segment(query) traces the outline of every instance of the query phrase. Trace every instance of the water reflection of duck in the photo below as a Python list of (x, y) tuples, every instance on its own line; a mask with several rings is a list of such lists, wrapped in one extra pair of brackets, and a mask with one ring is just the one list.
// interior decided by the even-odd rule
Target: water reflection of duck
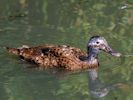
[[(90, 71), (89, 69), (88, 77), (89, 83), (88, 81), (89, 85), (88, 83), (89, 87), (89, 91), (92, 97), (95, 98), (100, 98), (106, 96), (110, 91), (111, 90), (120, 89), (124, 91), (128, 91), (129, 89), (130, 88), (131, 88), (129, 84), (118, 82), (114, 83), (110, 83), (106, 84), (108, 83), (104, 83), (99, 79), (98, 70), (99, 69), (91, 69)], [(93, 99), (96, 100), (98, 99)]]
[(101, 50), (106, 52), (114, 56), (115, 56), (119, 57), (121, 54), (112, 50), (105, 39), (104, 38), (104, 37), (97, 36), (93, 36), (93, 38), (92, 36), (87, 44), (87, 53), (84, 52), (78, 48), (65, 45), (44, 45), (36, 47), (27, 47), (15, 48), (11, 48), (7, 47), (7, 50), (12, 53), (19, 56), (24, 59), (24, 60), (33, 62), (40, 66), (38, 67), (44, 69), (49, 68), (53, 68), (69, 70), (73, 71), (78, 70), (87, 69), (91, 69), (98, 68), (99, 65), (98, 60), (98, 54)]

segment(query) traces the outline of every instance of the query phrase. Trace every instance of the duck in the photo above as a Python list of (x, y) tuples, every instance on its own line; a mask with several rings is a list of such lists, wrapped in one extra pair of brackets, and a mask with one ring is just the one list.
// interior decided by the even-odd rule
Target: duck
[(10, 47), (6, 47), (6, 48), (8, 52), (18, 56), (22, 59), (29, 62), (34, 62), (37, 66), (38, 68), (43, 69), (49, 69), (53, 68), (66, 70), (69, 71), (83, 70), (96, 69), (99, 67), (98, 54), (101, 52), (99, 51), (103, 51), (112, 55), (112, 56), (119, 57), (121, 56), (121, 53), (114, 51), (108, 44), (105, 38), (101, 36), (92, 36), (87, 43), (87, 51), (84, 51), (76, 47), (71, 46), (67, 45), (62, 45), (46, 44), (38, 46), (32, 47), (27, 46), (23, 46), (19, 48)]

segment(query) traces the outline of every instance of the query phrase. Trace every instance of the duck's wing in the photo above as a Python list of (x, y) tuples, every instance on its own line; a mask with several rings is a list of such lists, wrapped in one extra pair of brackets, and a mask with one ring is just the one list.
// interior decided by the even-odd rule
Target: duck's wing
[(29, 47), (15, 48), (11, 48), (7, 47), (7, 50), (12, 53), (19, 56), (24, 59), (28, 61), (31, 61), (39, 65), (44, 66), (46, 66), (43, 68), (52, 67), (57, 67), (61, 66), (67, 68), (67, 70), (68, 68), (69, 70), (72, 65), (73, 67), (78, 65), (78, 61), (80, 60), (79, 57), (85, 55), (86, 53), (75, 47), (71, 47), (66, 45), (41, 45), (43, 46), (33, 47)]
[(53, 66), (57, 65), (57, 62), (54, 56), (51, 51), (53, 47), (56, 47), (52, 45), (42, 45), (44, 46), (32, 47), (23, 47), (23, 46), (19, 48), (12, 48), (8, 47), (6, 48), (8, 51), (9, 52), (16, 55), (21, 57), (23, 59), (27, 61), (34, 62), (35, 64), (49, 66)]

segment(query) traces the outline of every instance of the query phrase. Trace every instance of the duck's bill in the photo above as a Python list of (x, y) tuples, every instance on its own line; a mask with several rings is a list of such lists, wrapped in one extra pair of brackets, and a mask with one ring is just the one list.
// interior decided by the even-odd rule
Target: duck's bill
[(121, 53), (113, 51), (114, 52), (109, 53), (114, 56), (119, 57), (121, 56)]
[(110, 47), (109, 46), (105, 48), (105, 52), (106, 52), (112, 55), (113, 56), (120, 57), (121, 55), (121, 53), (115, 51)]

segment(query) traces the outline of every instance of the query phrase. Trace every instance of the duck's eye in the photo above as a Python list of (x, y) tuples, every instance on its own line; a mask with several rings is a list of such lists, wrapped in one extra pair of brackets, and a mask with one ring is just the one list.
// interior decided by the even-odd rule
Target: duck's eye
[(99, 44), (99, 42), (95, 42), (98, 44)]

